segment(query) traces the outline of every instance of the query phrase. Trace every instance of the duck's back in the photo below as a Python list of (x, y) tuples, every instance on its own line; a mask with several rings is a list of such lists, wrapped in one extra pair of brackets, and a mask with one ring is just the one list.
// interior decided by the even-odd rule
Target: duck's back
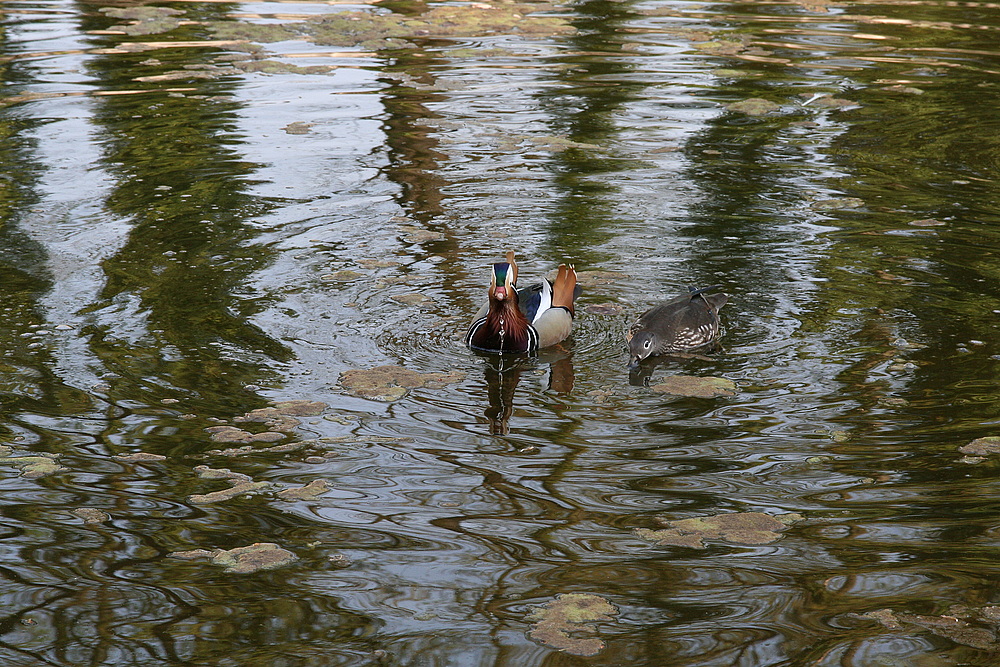
[(728, 299), (728, 295), (720, 294), (706, 296), (698, 292), (683, 295), (656, 306), (642, 314), (634, 326), (635, 330), (649, 330), (656, 334), (658, 345), (657, 353), (683, 351), (699, 347), (712, 341), (718, 333), (719, 325), (718, 312)]

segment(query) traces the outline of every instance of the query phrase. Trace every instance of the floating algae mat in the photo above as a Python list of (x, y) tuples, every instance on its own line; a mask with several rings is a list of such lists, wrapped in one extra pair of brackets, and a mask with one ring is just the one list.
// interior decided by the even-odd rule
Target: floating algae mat
[(780, 534), (794, 523), (803, 519), (800, 514), (785, 514), (774, 516), (759, 512), (743, 512), (676, 520), (658, 519), (666, 528), (655, 530), (640, 528), (635, 531), (638, 536), (662, 546), (684, 546), (701, 549), (705, 547), (703, 540), (710, 539), (748, 545), (768, 544), (781, 538)]
[(570, 593), (559, 595), (553, 600), (546, 603), (529, 614), (528, 620), (535, 621), (528, 633), (533, 640), (573, 655), (588, 656), (597, 655), (605, 646), (603, 641), (596, 636), (596, 629), (590, 624), (603, 621), (612, 621), (619, 613), (617, 607), (602, 597), (590, 594)]
[(227, 550), (217, 549), (213, 550), (199, 549), (182, 552), (172, 552), (167, 556), (174, 558), (185, 560), (208, 559), (214, 564), (222, 567), (228, 572), (243, 574), (264, 570), (275, 569), (299, 560), (295, 554), (273, 543), (255, 543), (251, 545)]
[(358, 11), (339, 12), (294, 23), (261, 25), (229, 21), (213, 21), (206, 24), (217, 39), (232, 39), (263, 43), (300, 39), (324, 46), (359, 47), (366, 50), (379, 50), (411, 47), (414, 40), (476, 37), (494, 34), (524, 34), (538, 36), (574, 33), (575, 29), (563, 18), (554, 16), (537, 16), (539, 12), (554, 9), (554, 5), (494, 2), (436, 7), (416, 16)]

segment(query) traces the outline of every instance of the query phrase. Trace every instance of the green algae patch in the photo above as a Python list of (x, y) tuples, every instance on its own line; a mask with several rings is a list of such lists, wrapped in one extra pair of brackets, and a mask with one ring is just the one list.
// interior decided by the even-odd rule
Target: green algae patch
[[(923, 630), (963, 645), (982, 650), (997, 651), (1000, 647), (996, 631), (997, 615), (997, 607), (991, 606), (978, 609), (970, 609), (962, 607), (949, 610), (949, 615), (937, 616), (910, 614), (886, 609), (876, 610), (860, 614), (851, 614), (856, 618), (868, 619), (876, 621), (886, 628), (894, 631)], [(972, 624), (978, 622), (994, 625), (993, 629)]]
[(596, 629), (587, 624), (614, 620), (619, 613), (617, 607), (600, 596), (589, 594), (572, 593), (558, 595), (555, 599), (533, 610), (526, 619), (534, 622), (527, 634), (534, 641), (573, 655), (586, 656), (596, 656), (605, 646), (603, 641), (596, 636)]
[(364, 258), (356, 260), (358, 264), (365, 268), (371, 269), (399, 267), (400, 262), (392, 260), (388, 260), (371, 258)]
[(292, 552), (282, 548), (274, 543), (255, 543), (249, 546), (236, 548), (218, 553), (211, 557), (212, 563), (223, 567), (226, 571), (234, 573), (251, 573), (263, 570), (275, 569), (291, 563), (297, 561), (298, 557)]
[(164, 7), (142, 6), (135, 7), (104, 7), (97, 10), (111, 18), (128, 20), (130, 23), (111, 27), (111, 31), (121, 32), (131, 36), (158, 34), (166, 33), (181, 25), (182, 20), (176, 17), (183, 15), (183, 11)]
[(702, 377), (682, 375), (667, 376), (660, 382), (649, 388), (655, 392), (687, 397), (704, 398), (711, 398), (723, 396), (732, 396), (737, 393), (735, 383), (728, 379), (712, 376)]
[(294, 487), (277, 492), (278, 499), (289, 501), (300, 500), (311, 500), (325, 493), (331, 489), (330, 483), (323, 479), (317, 479), (302, 487)]
[(347, 269), (343, 269), (328, 274), (320, 275), (321, 280), (336, 282), (352, 282), (365, 277), (365, 274), (355, 271)]
[(299, 400), (276, 401), (271, 404), (275, 410), (284, 415), (305, 416), (315, 416), (320, 414), (328, 408), (328, 404), (320, 401), (315, 401), (303, 399)]
[(295, 121), (283, 127), (282, 130), (291, 135), (303, 135), (311, 133), (312, 131), (313, 124), (300, 121)]
[[(614, 284), (628, 277), (628, 275), (624, 273), (614, 271), (592, 270), (577, 271), (577, 283), (584, 287), (589, 287), (603, 285)], [(550, 279), (554, 278), (556, 272), (552, 272)]]
[(776, 111), (780, 109), (780, 105), (762, 98), (748, 98), (748, 99), (724, 105), (727, 110), (745, 114), (751, 116), (762, 116)]
[(342, 12), (307, 21), (302, 28), (311, 41), (319, 45), (340, 46), (354, 46), (369, 50), (380, 50), (406, 47), (412, 45), (412, 40), (420, 38), (463, 38), (499, 34), (552, 35), (574, 33), (575, 29), (562, 17), (528, 15), (551, 8), (545, 5), (494, 2), (435, 7), (417, 16), (407, 16), (396, 14), (378, 14), (364, 11)]
[(749, 78), (762, 76), (757, 72), (727, 68), (719, 68), (711, 71), (714, 76), (721, 78)]
[(302, 423), (297, 417), (302, 416), (314, 416), (322, 413), (328, 406), (324, 403), (317, 401), (299, 400), (297, 401), (288, 401), (274, 402), (271, 407), (256, 409), (233, 419), (237, 423), (262, 423), (266, 425), (269, 432), (290, 432)]
[(617, 316), (623, 314), (625, 308), (619, 304), (612, 302), (606, 302), (608, 303), (596, 304), (591, 304), (585, 307), (585, 312), (594, 315)]
[(785, 514), (773, 516), (765, 513), (755, 512), (731, 513), (678, 520), (656, 520), (667, 527), (660, 530), (636, 529), (635, 533), (640, 537), (661, 546), (681, 546), (700, 549), (705, 548), (703, 540), (714, 539), (738, 544), (751, 545), (769, 544), (780, 539), (782, 533), (792, 524), (804, 518), (798, 514)]
[(260, 433), (252, 433), (233, 426), (216, 426), (205, 429), (212, 435), (212, 440), (216, 442), (248, 443), (253, 442), (274, 442), (283, 438), (285, 434), (300, 426), (301, 422), (297, 417), (319, 415), (329, 406), (324, 402), (306, 400), (273, 401), (270, 407), (256, 409), (234, 418), (234, 423), (260, 423), (265, 425), (267, 430)]
[(70, 513), (83, 520), (85, 525), (95, 525), (102, 524), (111, 520), (111, 516), (106, 512), (97, 508), (85, 507), (72, 509)]
[(815, 201), (809, 206), (814, 210), (824, 211), (825, 210), (837, 210), (861, 208), (866, 204), (863, 199), (851, 197), (838, 198)]
[(227, 40), (235, 40), (262, 43), (270, 43), (284, 41), (299, 40), (303, 39), (303, 34), (292, 25), (286, 25), (275, 23), (262, 24), (232, 21), (214, 21), (206, 23), (206, 26), (216, 39)]
[(909, 86), (898, 84), (894, 85), (886, 86), (876, 89), (884, 92), (911, 95), (922, 95), (925, 91), (921, 89)]
[(418, 244), (433, 241), (442, 240), (446, 237), (444, 233), (425, 229), (412, 225), (400, 225), (399, 230), (406, 233), (404, 239), (407, 243)]
[(460, 372), (440, 373), (421, 373), (395, 365), (387, 365), (368, 369), (358, 369), (341, 372), (339, 381), (340, 385), (351, 395), (387, 402), (398, 400), (407, 394), (410, 389), (422, 387), (437, 387), (462, 380), (466, 375)]
[(569, 149), (601, 149), (599, 145), (574, 141), (566, 137), (558, 136), (530, 136), (526, 138), (539, 149), (557, 152)]
[(45, 453), (18, 455), (14, 455), (12, 448), (5, 446), (0, 446), (0, 464), (11, 465), (20, 470), (20, 476), (29, 479), (36, 479), (67, 470), (58, 463), (58, 455)]
[(216, 80), (228, 76), (242, 75), (243, 70), (229, 66), (204, 65), (166, 72), (159, 74), (134, 77), (132, 81), (149, 83), (154, 82), (184, 81), (191, 80)]
[(168, 557), (185, 560), (209, 559), (213, 564), (223, 567), (227, 572), (243, 574), (279, 568), (299, 560), (298, 556), (274, 543), (255, 543), (248, 546), (235, 548), (230, 550), (211, 550), (199, 549), (188, 551), (169, 553)]
[(286, 436), (281, 433), (273, 431), (268, 431), (261, 433), (253, 433), (231, 426), (215, 426), (206, 428), (205, 431), (211, 434), (212, 441), (230, 443), (239, 442), (243, 443), (252, 442), (273, 442), (281, 439)]
[(841, 109), (849, 107), (855, 107), (862, 106), (858, 102), (842, 98), (837, 98), (828, 94), (802, 93), (798, 96), (804, 100), (802, 104), (804, 106), (808, 105), (821, 108), (832, 109)]
[(394, 14), (379, 14), (363, 11), (351, 11), (332, 14), (306, 22), (302, 27), (310, 40), (317, 45), (329, 46), (358, 47), (364, 50), (382, 50), (403, 48), (413, 46), (411, 42), (406, 41), (415, 34), (414, 30), (404, 26), (405, 17)]
[(530, 14), (552, 8), (551, 6), (519, 3), (492, 2), (441, 6), (436, 7), (418, 17), (403, 22), (416, 35), (428, 34), (433, 37), (469, 37), (496, 34), (552, 35), (574, 33), (575, 29), (563, 18), (552, 16), (529, 16)]
[(335, 65), (322, 65), (300, 66), (269, 59), (260, 59), (251, 61), (237, 62), (233, 64), (234, 68), (247, 73), (282, 74), (304, 74), (308, 75), (317, 74), (327, 74), (337, 69)]
[(116, 455), (112, 456), (112, 459), (121, 462), (128, 462), (132, 463), (139, 462), (153, 462), (166, 460), (167, 456), (144, 452), (136, 452), (128, 454)]
[(263, 453), (288, 453), (302, 450), (308, 447), (310, 442), (315, 441), (300, 441), (280, 444), (270, 447), (256, 447), (248, 445), (236, 448), (208, 450), (205, 454), (213, 456), (237, 457)]
[(187, 501), (196, 504), (208, 504), (228, 500), (241, 495), (251, 495), (256, 494), (273, 486), (268, 482), (254, 482), (248, 475), (233, 472), (228, 469), (215, 469), (202, 465), (196, 467), (195, 470), (201, 478), (216, 480), (224, 480), (230, 484), (230, 488), (205, 494), (196, 494), (188, 496)]
[(966, 463), (975, 464), (983, 462), (991, 455), (1000, 454), (1000, 436), (987, 436), (970, 441), (969, 443), (959, 448), (959, 452), (966, 454), (959, 462)]
[(204, 453), (210, 456), (241, 457), (262, 454), (284, 454), (303, 451), (312, 454), (322, 454), (325, 458), (336, 457), (336, 452), (328, 451), (341, 445), (353, 447), (371, 444), (386, 444), (410, 441), (408, 438), (397, 438), (378, 436), (352, 436), (327, 437), (284, 443), (270, 447), (256, 447), (248, 445), (236, 448), (217, 450), (210, 450)]
[(286, 24), (255, 24), (233, 21), (209, 21), (205, 25), (216, 39), (268, 43), (292, 40), (307, 40), (322, 46), (353, 47), (369, 52), (414, 47), (414, 40), (449, 38), (466, 38), (500, 34), (513, 35), (546, 36), (572, 33), (576, 31), (565, 18), (537, 14), (552, 9), (551, 5), (502, 2), (474, 3), (433, 7), (418, 16), (370, 11), (343, 11)]
[(709, 53), (713, 55), (729, 56), (738, 54), (746, 50), (746, 46), (743, 41), (721, 39), (719, 40), (713, 40), (698, 42), (693, 45), (698, 50)]
[(973, 440), (966, 445), (959, 448), (959, 451), (965, 454), (980, 456), (984, 456), (994, 454), (1000, 454), (1000, 436), (988, 436)]
[(415, 306), (424, 306), (429, 304), (433, 301), (428, 297), (419, 293), (414, 292), (405, 294), (391, 296), (390, 299), (404, 305)]

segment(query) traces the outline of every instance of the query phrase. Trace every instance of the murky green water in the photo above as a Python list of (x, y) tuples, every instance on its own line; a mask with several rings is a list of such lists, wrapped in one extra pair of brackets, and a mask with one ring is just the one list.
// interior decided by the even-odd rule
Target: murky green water
[[(583, 2), (546, 8), (454, 3), (470, 13), (442, 18), (423, 3), (341, 4), (178, 2), (141, 20), (88, 2), (9, 0), (2, 5), (0, 141), (0, 663), (6, 665), (425, 666), (1000, 665), (1000, 454), (959, 452), (974, 439), (1000, 435), (1000, 15), (995, 4), (972, 2)], [(525, 279), (573, 262), (585, 279), (575, 333), (566, 345), (528, 361), (470, 355), (460, 337), (484, 295), (487, 264), (516, 249)], [(622, 333), (634, 316), (659, 299), (708, 283), (725, 286), (724, 351), (708, 359), (670, 360), (630, 378)], [(784, 518), (777, 533), (710, 533), (697, 545), (656, 544), (668, 521), (753, 512)], [(597, 621), (547, 635), (539, 615), (573, 592), (614, 606)], [(366, 32), (363, 44), (333, 34), (321, 17), (347, 11), (392, 12), (393, 43)], [(273, 569), (233, 573), (209, 556), (258, 543), (274, 543), (297, 559)], [(682, 398), (654, 389), (674, 374), (725, 377), (738, 385), (735, 397)], [(390, 401), (364, 398), (340, 374), (383, 366), (405, 374)], [(297, 404), (252, 414), (276, 401), (319, 401), (326, 407)], [(756, 97), (772, 103), (770, 110), (737, 104)]]

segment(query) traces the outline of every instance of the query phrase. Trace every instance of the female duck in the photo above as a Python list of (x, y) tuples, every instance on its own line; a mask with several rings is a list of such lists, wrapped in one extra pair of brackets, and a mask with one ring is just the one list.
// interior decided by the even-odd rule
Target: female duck
[(465, 338), (466, 344), (473, 350), (497, 353), (532, 353), (540, 349), (554, 345), (565, 339), (571, 331), (574, 314), (574, 300), (579, 294), (575, 269), (571, 266), (560, 265), (554, 283), (543, 278), (541, 282), (519, 290), (516, 288), (517, 270), (513, 250), (506, 254), (506, 262), (496, 263), (493, 267), (487, 302), (476, 315)]
[(719, 311), (728, 301), (729, 295), (723, 293), (710, 295), (704, 293), (719, 287), (713, 286), (695, 290), (653, 307), (641, 315), (626, 334), (630, 359), (629, 368), (636, 369), (641, 361), (651, 356), (681, 352), (688, 352), (714, 343), (719, 335)]

